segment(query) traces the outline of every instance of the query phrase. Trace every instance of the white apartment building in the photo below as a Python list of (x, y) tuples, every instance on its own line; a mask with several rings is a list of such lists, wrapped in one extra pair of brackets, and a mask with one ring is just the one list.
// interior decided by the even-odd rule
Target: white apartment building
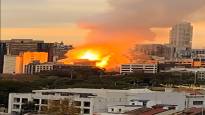
[(54, 100), (59, 101), (63, 99), (68, 98), (72, 100), (76, 103), (76, 107), (80, 108), (81, 110), (81, 115), (92, 115), (94, 114), (99, 115), (103, 115), (103, 113), (107, 113), (114, 114), (118, 113), (120, 114), (124, 112), (136, 109), (144, 106), (149, 107), (150, 107), (157, 104), (174, 105), (176, 106), (176, 109), (182, 110), (187, 107), (199, 107), (204, 105), (205, 103), (205, 99), (204, 95), (196, 95), (195, 98), (187, 98), (192, 95), (186, 93), (174, 92), (170, 91), (160, 92), (151, 91), (147, 89), (139, 89), (121, 90), (99, 89), (89, 89), (75, 88), (73, 89), (62, 89), (40, 90), (35, 90), (31, 93), (10, 93), (9, 97), (9, 101), (8, 112), (13, 115), (18, 114), (21, 110), (23, 102), (24, 103), (31, 101), (35, 102), (37, 110), (41, 111), (47, 108), (48, 106), (48, 101), (50, 100)]
[(120, 73), (122, 74), (135, 72), (139, 72), (140, 71), (146, 73), (153, 73), (153, 74), (158, 72), (158, 65), (156, 64), (122, 64), (120, 68)]
[(35, 69), (35, 73), (40, 73), (42, 71), (48, 71), (53, 70), (53, 68), (54, 64), (52, 63), (46, 63), (42, 64), (36, 65)]

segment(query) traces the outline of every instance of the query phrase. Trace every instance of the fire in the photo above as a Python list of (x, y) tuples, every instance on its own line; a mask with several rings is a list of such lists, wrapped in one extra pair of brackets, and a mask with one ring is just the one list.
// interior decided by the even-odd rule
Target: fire
[(108, 64), (110, 57), (109, 55), (104, 57), (102, 57), (102, 54), (100, 52), (89, 50), (85, 51), (83, 51), (83, 52), (79, 54), (79, 59), (86, 59), (90, 61), (96, 61), (96, 66), (102, 68), (106, 67)]
[(87, 51), (86, 51), (81, 54), (80, 53), (80, 57), (79, 55), (80, 59), (87, 59), (91, 61), (101, 60), (100, 59), (100, 55), (96, 52), (94, 52), (90, 50), (89, 50)]
[(72, 62), (75, 62), (77, 60), (87, 60), (92, 62), (96, 62), (95, 66), (99, 67), (100, 68), (106, 68), (106, 67), (109, 63), (111, 55), (103, 53), (105, 51), (100, 50), (102, 49), (94, 48), (76, 48), (78, 49), (73, 49), (71, 52), (70, 50), (66, 56), (69, 57), (63, 60), (60, 60), (60, 62), (62, 62), (66, 64), (72, 64)]
[[(81, 60), (82, 61), (82, 65), (85, 64), (95, 65), (97, 67), (106, 69), (108, 71), (118, 70), (120, 66), (120, 64), (127, 63), (129, 63), (129, 58), (124, 54), (126, 53), (123, 47), (119, 47), (117, 46), (122, 46), (124, 45), (112, 44), (85, 44), (87, 45), (82, 45), (75, 48), (74, 49), (67, 52), (66, 57), (65, 59), (58, 61), (65, 64), (81, 64)], [(87, 63), (86, 64), (86, 60), (91, 61)]]

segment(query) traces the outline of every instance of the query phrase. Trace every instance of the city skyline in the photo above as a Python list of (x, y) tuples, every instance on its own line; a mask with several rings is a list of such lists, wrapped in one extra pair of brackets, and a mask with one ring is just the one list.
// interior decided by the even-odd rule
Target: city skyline
[[(2, 0), (2, 39), (25, 38), (29, 38), (50, 41), (48, 42), (63, 41), (66, 43), (77, 45), (95, 43), (104, 42), (104, 43), (120, 41), (118, 44), (122, 44), (124, 39), (128, 38), (130, 44), (134, 41), (136, 43), (168, 43), (169, 39), (169, 33), (170, 27), (182, 21), (187, 21), (191, 22), (194, 28), (193, 37), (193, 48), (204, 48), (205, 36), (204, 32), (205, 30), (205, 16), (202, 11), (205, 11), (205, 1), (201, 0), (183, 0), (179, 1), (175, 0), (171, 2), (168, 0), (159, 0), (149, 3), (151, 1), (143, 0), (129, 0), (131, 1), (121, 0), (115, 3), (115, 0), (66, 0), (30, 0), (29, 2), (25, 0)], [(174, 6), (175, 9), (168, 10)], [(125, 19), (124, 16), (128, 16)], [(109, 37), (113, 35), (113, 38)], [(155, 15), (153, 18), (152, 14)]]

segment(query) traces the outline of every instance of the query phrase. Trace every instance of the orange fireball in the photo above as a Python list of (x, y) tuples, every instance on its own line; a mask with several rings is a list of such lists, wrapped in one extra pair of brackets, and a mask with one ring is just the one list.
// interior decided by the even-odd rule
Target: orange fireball
[(104, 52), (98, 49), (92, 48), (93, 49), (89, 48), (78, 48), (80, 49), (75, 49), (69, 52), (68, 51), (67, 57), (69, 58), (62, 60), (59, 61), (62, 62), (66, 64), (70, 64), (76, 60), (79, 59), (91, 61), (95, 61), (96, 63), (95, 65), (100, 68), (105, 68), (108, 64), (111, 56), (110, 55), (106, 55), (101, 52)]
[(79, 53), (79, 59), (86, 59), (90, 61), (96, 61), (96, 66), (102, 68), (106, 67), (108, 64), (108, 62), (110, 58), (109, 54), (108, 56), (102, 57), (102, 54), (98, 53), (100, 52), (90, 50), (86, 50), (88, 51), (85, 51), (81, 53)]

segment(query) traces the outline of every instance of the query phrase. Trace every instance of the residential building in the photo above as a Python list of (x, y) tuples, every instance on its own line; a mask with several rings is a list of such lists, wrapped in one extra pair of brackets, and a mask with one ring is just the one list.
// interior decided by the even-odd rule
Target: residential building
[(190, 108), (194, 107), (198, 108), (202, 107), (205, 102), (205, 97), (201, 94), (196, 94), (192, 96), (192, 94), (184, 92), (174, 92), (174, 90), (165, 90), (165, 92), (156, 91), (152, 91), (147, 89), (136, 89), (122, 90), (100, 89), (90, 89), (76, 88), (72, 89), (61, 89), (39, 90), (33, 90), (32, 93), (9, 93), (9, 99), (8, 112), (13, 115), (18, 114), (21, 110), (23, 104), (30, 101), (35, 102), (36, 108), (39, 112), (45, 110), (48, 106), (48, 101), (53, 100), (60, 102), (64, 99), (69, 99), (74, 102), (76, 107), (81, 109), (81, 115), (94, 115), (92, 114), (100, 115), (105, 115), (102, 113), (107, 113), (106, 115), (111, 114), (122, 114), (125, 112), (141, 108), (151, 108), (156, 105), (160, 105), (164, 107), (161, 109), (171, 109), (182, 110), (188, 107)]
[(16, 72), (16, 62), (17, 56), (12, 55), (14, 56), (10, 55), (4, 55), (4, 60), (3, 73), (6, 74), (15, 74)]
[(123, 74), (137, 72), (151, 73), (154, 74), (158, 72), (158, 65), (156, 64), (122, 64), (120, 68), (120, 73)]
[(173, 49), (175, 56), (174, 54), (174, 58), (178, 58), (180, 54), (180, 51), (184, 50), (188, 50), (192, 49), (192, 43), (193, 25), (192, 27), (191, 23), (187, 22), (183, 22), (181, 23), (180, 23), (172, 27), (172, 29), (170, 31), (170, 45), (174, 47), (174, 51)]

